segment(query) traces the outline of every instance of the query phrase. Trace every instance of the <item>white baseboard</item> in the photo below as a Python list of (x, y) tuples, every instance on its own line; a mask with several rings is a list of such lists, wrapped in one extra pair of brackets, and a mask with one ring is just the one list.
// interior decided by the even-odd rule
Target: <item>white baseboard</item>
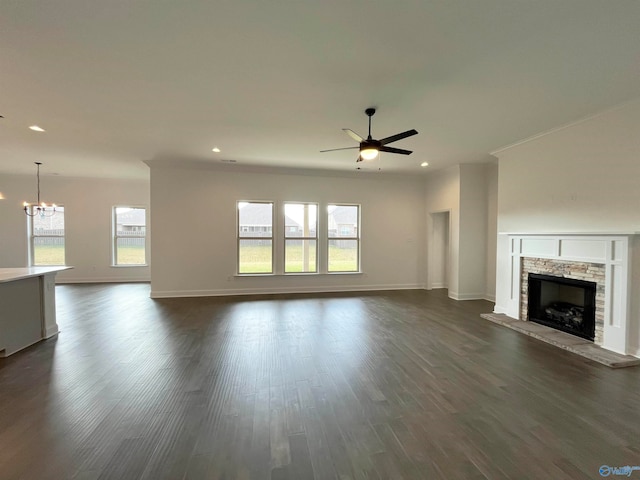
[(264, 295), (275, 294), (293, 294), (316, 293), (331, 293), (354, 292), (378, 291), (393, 290), (416, 290), (423, 289), (423, 285), (413, 284), (408, 284), (398, 285), (355, 286), (340, 286), (297, 288), (276, 287), (272, 288), (236, 289), (196, 290), (180, 290), (164, 291), (152, 290), (150, 294), (151, 298), (203, 297), (214, 296)]
[(453, 292), (449, 291), (449, 298), (451, 298), (455, 300), (484, 300), (485, 298), (485, 294), (483, 293), (459, 294), (457, 292)]
[(485, 294), (484, 299), (490, 302), (495, 303), (495, 295), (491, 295)]
[(43, 338), (47, 339), (59, 333), (59, 330), (57, 325), (49, 327), (48, 327), (44, 330), (43, 334)]
[(500, 306), (496, 304), (494, 307), (493, 313), (498, 314), (507, 314), (507, 309), (504, 307)]
[(431, 285), (431, 289), (437, 289), (446, 288), (449, 286), (445, 283), (432, 283)]
[(78, 278), (68, 277), (63, 279), (59, 278), (56, 278), (56, 284), (71, 284), (94, 283), (149, 283), (151, 279), (147, 276), (140, 276), (138, 277), (86, 277)]

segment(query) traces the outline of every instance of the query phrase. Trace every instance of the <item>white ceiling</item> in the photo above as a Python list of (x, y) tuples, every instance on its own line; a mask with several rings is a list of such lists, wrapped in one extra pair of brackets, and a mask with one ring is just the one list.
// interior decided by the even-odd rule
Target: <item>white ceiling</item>
[[(640, 96), (640, 2), (636, 0), (387, 0), (259, 1), (227, 0), (152, 1), (20, 0), (0, 3), (0, 116), (0, 173), (34, 173), (34, 161), (44, 162), (42, 173), (75, 176), (146, 178), (149, 170), (143, 160), (164, 159), (209, 161), (236, 160), (238, 165), (274, 166), (352, 171), (355, 167), (356, 151), (322, 153), (318, 150), (357, 145), (340, 129), (348, 127), (365, 136), (367, 132), (366, 106), (378, 107), (371, 132), (376, 139), (414, 128), (421, 133), (390, 146), (414, 150), (411, 156), (383, 154), (383, 171), (422, 174), (451, 164), (487, 160), (489, 151), (617, 105)], [(47, 132), (35, 133), (26, 127), (37, 123)], [(426, 170), (418, 166), (423, 160), (431, 164)], [(210, 152), (215, 145), (223, 151), (217, 154)]]

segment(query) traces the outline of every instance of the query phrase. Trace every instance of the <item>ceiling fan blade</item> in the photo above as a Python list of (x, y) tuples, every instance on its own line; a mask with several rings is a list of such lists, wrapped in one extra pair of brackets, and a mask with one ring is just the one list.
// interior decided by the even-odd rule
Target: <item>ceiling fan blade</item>
[(352, 130), (350, 129), (343, 129), (343, 131), (349, 135), (349, 136), (355, 140), (360, 143), (364, 141), (364, 138), (359, 135)]
[(379, 149), (380, 152), (386, 152), (390, 153), (406, 155), (411, 155), (412, 151), (401, 149), (391, 147), (381, 146)]
[(353, 147), (348, 147), (332, 149), (325, 150), (321, 150), (320, 153), (335, 151), (353, 149), (358, 149), (359, 147), (360, 146), (355, 146)]
[(414, 129), (413, 129), (379, 140), (380, 144), (383, 145), (397, 141), (417, 134), (419, 133)]

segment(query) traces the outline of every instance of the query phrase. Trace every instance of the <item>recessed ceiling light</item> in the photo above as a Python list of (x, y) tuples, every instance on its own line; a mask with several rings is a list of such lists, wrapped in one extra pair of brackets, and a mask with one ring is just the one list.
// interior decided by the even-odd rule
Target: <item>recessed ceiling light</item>
[(45, 130), (40, 127), (36, 125), (31, 125), (33, 126), (29, 126), (29, 130), (30, 129), (37, 132), (45, 132)]
[(220, 153), (222, 151), (217, 147), (215, 147), (211, 150), (216, 153)]
[(421, 167), (426, 167), (430, 164), (427, 162), (422, 162), (421, 165)]

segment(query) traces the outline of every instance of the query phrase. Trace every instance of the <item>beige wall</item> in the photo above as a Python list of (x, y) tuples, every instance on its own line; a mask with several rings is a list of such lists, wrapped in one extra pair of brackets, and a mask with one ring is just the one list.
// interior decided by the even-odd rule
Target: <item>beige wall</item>
[(485, 298), (487, 232), (488, 208), (487, 201), (487, 176), (485, 164), (465, 164), (460, 166), (460, 209), (459, 276), (460, 280), (459, 287), (461, 294), (461, 299), (470, 298)]
[(486, 256), (485, 260), (486, 264), (485, 279), (486, 300), (495, 301), (496, 289), (496, 268), (497, 240), (498, 192), (498, 164), (497, 160), (486, 165), (487, 191), (486, 203), (487, 213), (487, 231)]
[[(377, 174), (358, 174), (339, 176), (230, 170), (202, 164), (191, 165), (149, 162), (151, 167), (152, 235), (152, 296), (220, 295), (226, 294), (422, 288), (424, 284), (424, 219), (423, 182), (410, 177), (388, 177)], [(328, 203), (356, 203), (362, 206), (361, 230), (362, 234), (361, 252), (362, 274), (243, 276), (236, 276), (236, 202), (242, 200), (273, 200), (279, 205), (286, 201), (315, 202), (320, 204), (320, 215)]]
[[(137, 181), (75, 178), (41, 175), (41, 196), (44, 201), (65, 205), (65, 247), (66, 261), (73, 269), (59, 273), (56, 277), (57, 282), (106, 282), (147, 281), (150, 277), (149, 267), (111, 267), (112, 228), (111, 223), (112, 206), (121, 205), (149, 206), (149, 186), (147, 181)], [(22, 208), (23, 201), (35, 201), (36, 193), (35, 176), (13, 175), (0, 175), (0, 191), (5, 199), (0, 199), (0, 267), (24, 267), (28, 265), (27, 219)]]
[[(42, 180), (42, 198), (65, 205), (67, 230), (67, 263), (75, 268), (57, 275), (60, 282), (149, 281), (153, 270), (153, 289), (158, 295), (223, 294), (259, 292), (281, 292), (402, 288), (424, 288), (428, 283), (429, 212), (450, 211), (450, 263), (449, 287), (452, 298), (491, 298), (492, 282), (482, 284), (482, 275), (490, 279), (492, 234), (481, 233), (490, 230), (491, 176), (482, 175), (480, 166), (457, 166), (431, 174), (427, 179), (373, 174), (333, 175), (314, 172), (273, 173), (224, 170), (181, 164), (180, 169), (162, 163), (151, 168), (151, 182), (72, 178), (43, 175)], [(237, 277), (235, 254), (235, 203), (238, 199), (283, 201), (350, 202), (361, 204), (363, 209), (362, 275), (279, 276), (268, 278)], [(27, 266), (27, 226), (21, 204), (35, 195), (35, 179), (31, 176), (0, 175), (0, 260), (0, 267)], [(148, 207), (153, 202), (150, 212), (150, 267), (111, 267), (111, 206), (128, 204)], [(466, 238), (461, 239), (466, 248), (461, 257), (473, 259), (460, 264), (460, 195), (467, 204)], [(465, 185), (469, 192), (461, 194), (461, 168)], [(490, 263), (483, 270), (477, 259)], [(464, 279), (461, 290), (460, 275), (473, 277)], [(489, 220), (481, 220), (489, 212)]]
[(433, 238), (438, 226), (434, 223), (434, 214), (441, 212), (449, 212), (449, 260), (448, 289), (450, 298), (463, 300), (483, 298), (492, 300), (496, 294), (492, 284), (488, 284), (486, 279), (493, 280), (495, 255), (489, 254), (495, 251), (495, 202), (497, 185), (495, 164), (463, 164), (435, 172), (428, 177), (425, 184), (425, 201), (427, 208), (426, 235), (427, 257), (427, 276), (426, 287), (430, 288), (436, 283), (437, 269), (439, 265), (438, 259), (434, 258), (436, 251), (432, 246), (438, 246), (438, 239)]
[(439, 240), (434, 239), (435, 230), (433, 213), (449, 212), (449, 259), (447, 263), (449, 271), (447, 276), (449, 296), (453, 298), (458, 298), (459, 292), (459, 234), (460, 202), (460, 166), (455, 166), (437, 171), (427, 177), (425, 185), (425, 202), (427, 210), (426, 223), (426, 234), (425, 243), (427, 250), (427, 262), (425, 266), (427, 273), (426, 288), (432, 288), (435, 273), (430, 273), (430, 264), (439, 271), (439, 261), (433, 257), (440, 251), (429, 247), (436, 244)]

